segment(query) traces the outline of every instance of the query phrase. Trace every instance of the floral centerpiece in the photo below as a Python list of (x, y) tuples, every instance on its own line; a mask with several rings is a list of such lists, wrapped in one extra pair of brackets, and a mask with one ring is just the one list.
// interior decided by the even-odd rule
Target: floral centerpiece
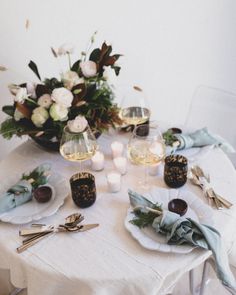
[[(121, 121), (118, 115), (119, 111), (117, 105), (113, 102), (114, 96), (112, 87), (110, 86), (104, 73), (105, 69), (109, 67), (114, 71), (116, 75), (119, 75), (120, 67), (115, 64), (121, 55), (119, 54), (112, 54), (112, 46), (108, 45), (104, 42), (100, 48), (96, 48), (92, 51), (82, 52), (81, 58), (72, 64), (71, 61), (72, 47), (65, 44), (57, 50), (51, 48), (55, 58), (59, 58), (64, 55), (67, 55), (69, 60), (69, 70), (61, 74), (60, 79), (54, 77), (42, 80), (37, 65), (31, 60), (28, 66), (35, 73), (40, 82), (37, 83), (25, 83), (18, 85), (13, 84), (9, 86), (9, 90), (14, 97), (14, 104), (3, 106), (2, 110), (9, 116), (0, 126), (0, 134), (7, 139), (11, 139), (13, 135), (19, 136), (28, 135), (41, 145), (51, 149), (58, 150), (62, 131), (68, 120), (72, 120), (79, 115), (84, 116), (88, 122), (95, 135), (100, 133), (109, 128), (121, 123)], [(94, 41), (94, 36), (92, 36), (90, 46)]]

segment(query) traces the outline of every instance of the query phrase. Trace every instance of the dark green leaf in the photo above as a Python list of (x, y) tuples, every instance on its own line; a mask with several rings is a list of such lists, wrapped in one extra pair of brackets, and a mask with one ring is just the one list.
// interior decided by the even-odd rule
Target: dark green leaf
[(89, 60), (96, 62), (98, 62), (100, 58), (101, 50), (99, 48), (95, 48), (97, 49), (94, 49), (90, 55)]
[(51, 93), (50, 89), (46, 86), (42, 84), (37, 84), (35, 91), (36, 93), (37, 98), (38, 98), (43, 95), (45, 94), (49, 94)]
[(115, 72), (116, 76), (118, 76), (120, 71), (121, 67), (117, 66), (111, 66), (111, 67)]
[(12, 117), (14, 116), (15, 109), (14, 106), (8, 105), (7, 106), (3, 106), (2, 109), (3, 112)]
[(30, 61), (30, 63), (28, 65), (29, 67), (35, 74), (39, 79), (41, 82), (41, 78), (40, 75), (38, 71), (37, 65), (32, 61)]
[(74, 71), (78, 73), (80, 68), (80, 64), (81, 60), (76, 61), (73, 65), (72, 64), (71, 71)]

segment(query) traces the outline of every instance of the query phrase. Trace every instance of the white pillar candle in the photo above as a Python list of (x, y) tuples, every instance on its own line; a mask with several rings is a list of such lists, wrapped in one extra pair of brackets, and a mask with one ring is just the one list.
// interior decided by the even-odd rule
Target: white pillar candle
[(111, 147), (113, 158), (119, 157), (122, 156), (124, 148), (124, 146), (121, 142), (117, 141), (115, 141), (111, 143)]
[(162, 171), (162, 167), (163, 169), (161, 162), (160, 163), (153, 165), (149, 166), (148, 169), (149, 175), (153, 176), (160, 175)]
[(109, 172), (111, 173), (107, 174), (107, 182), (109, 191), (115, 193), (113, 192), (117, 192), (120, 191), (121, 185), (121, 175), (117, 172)]
[(91, 159), (92, 165), (92, 170), (97, 171), (99, 171), (103, 169), (104, 167), (104, 156), (102, 152), (97, 151)]
[(113, 162), (116, 169), (123, 175), (127, 172), (127, 159), (124, 157), (117, 157), (113, 159)]

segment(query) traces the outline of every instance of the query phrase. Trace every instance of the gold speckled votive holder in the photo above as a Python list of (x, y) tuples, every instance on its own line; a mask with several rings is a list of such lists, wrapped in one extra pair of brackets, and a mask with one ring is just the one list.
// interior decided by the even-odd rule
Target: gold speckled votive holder
[(170, 155), (165, 158), (164, 175), (164, 180), (167, 185), (172, 188), (178, 188), (182, 186), (186, 183), (187, 179), (188, 166), (188, 162), (187, 158), (181, 155)]
[(81, 172), (72, 176), (70, 179), (71, 192), (72, 198), (74, 202), (77, 206), (81, 208), (85, 208), (89, 207), (95, 202), (96, 198), (96, 192), (95, 177), (91, 174), (87, 172)]

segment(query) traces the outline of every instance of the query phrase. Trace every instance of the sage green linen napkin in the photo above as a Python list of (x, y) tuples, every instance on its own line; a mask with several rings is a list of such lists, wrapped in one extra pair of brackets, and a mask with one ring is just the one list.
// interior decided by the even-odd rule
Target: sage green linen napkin
[(0, 197), (0, 213), (3, 213), (23, 204), (31, 200), (32, 198), (32, 193), (33, 189), (34, 189), (40, 185), (46, 184), (49, 176), (50, 168), (51, 170), (51, 165), (47, 163), (44, 163), (39, 166), (33, 170), (33, 171), (28, 174), (23, 174), (22, 178), (17, 183), (7, 190), (7, 192), (3, 193)]
[(179, 142), (179, 146), (176, 146), (178, 150), (191, 148), (192, 147), (201, 147), (209, 145), (212, 145), (219, 146), (223, 151), (233, 153), (231, 152), (235, 152), (235, 149), (224, 139), (218, 135), (214, 135), (210, 133), (206, 127), (192, 133), (184, 134), (174, 134), (174, 135), (177, 139)]
[[(217, 276), (222, 282), (222, 284), (236, 291), (236, 282), (234, 277), (230, 269), (228, 261), (228, 257), (223, 245), (221, 239), (220, 233), (215, 229), (207, 225), (200, 224), (193, 220), (189, 218), (180, 217), (178, 214), (169, 211), (163, 210), (163, 213), (155, 218), (152, 223), (152, 226), (156, 232), (166, 235), (167, 241), (168, 245), (169, 244), (181, 245), (185, 243), (208, 250), (212, 250), (212, 254), (215, 261)], [(134, 211), (137, 210), (141, 211), (143, 213), (147, 213), (148, 211), (146, 207), (153, 208), (156, 206), (141, 195), (133, 191), (129, 190), (128, 192), (130, 200), (131, 205), (134, 207)]]

